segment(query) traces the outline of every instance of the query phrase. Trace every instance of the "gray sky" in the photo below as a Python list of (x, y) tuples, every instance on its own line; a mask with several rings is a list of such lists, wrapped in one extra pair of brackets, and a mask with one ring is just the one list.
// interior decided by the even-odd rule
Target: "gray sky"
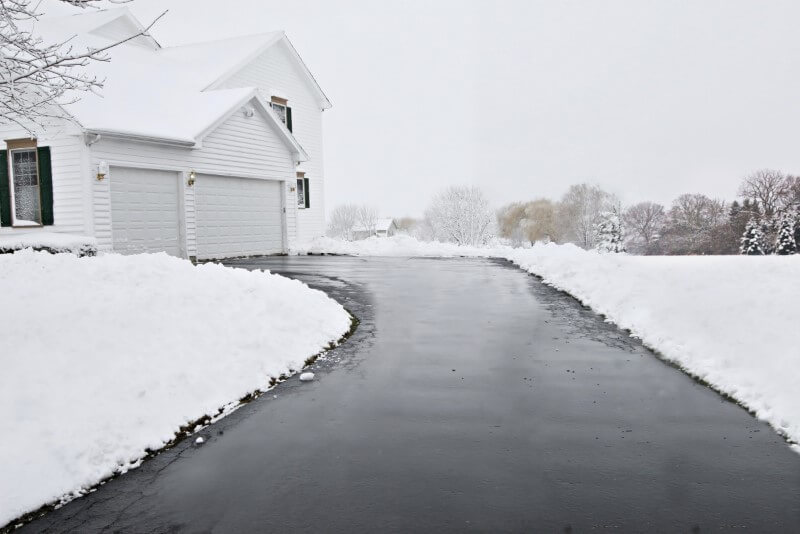
[(420, 215), (433, 192), (449, 184), (481, 185), (495, 205), (542, 196), (558, 198), (570, 183), (590, 181), (620, 195), (627, 202), (650, 199), (667, 203), (677, 194), (695, 191), (732, 200), (741, 177), (755, 168), (772, 167), (800, 174), (800, 39), (797, 35), (800, 1), (746, 1), (521, 1), (232, 0), (135, 0), (129, 7), (145, 22), (168, 6), (170, 12), (153, 33), (165, 45), (284, 29), (334, 104), (324, 115), (327, 206), (348, 202), (373, 204), (386, 216)]

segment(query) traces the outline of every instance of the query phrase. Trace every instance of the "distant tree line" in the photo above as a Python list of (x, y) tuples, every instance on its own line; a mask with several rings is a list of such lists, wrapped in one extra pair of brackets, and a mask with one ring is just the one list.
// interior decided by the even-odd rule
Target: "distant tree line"
[(764, 169), (752, 173), (743, 180), (739, 189), (739, 198), (730, 203), (700, 194), (682, 194), (668, 207), (648, 200), (624, 207), (618, 198), (596, 186), (581, 184), (571, 186), (559, 201), (544, 199), (511, 203), (497, 211), (498, 235), (517, 244), (543, 241), (570, 242), (587, 249), (592, 248), (624, 250), (638, 254), (684, 255), (689, 254), (795, 254), (800, 236), (800, 226), (797, 222), (800, 208), (800, 177), (785, 174), (779, 171)]
[[(525, 202), (513, 202), (493, 212), (484, 193), (477, 187), (449, 187), (433, 198), (421, 219), (407, 217), (394, 220), (398, 230), (424, 240), (446, 241), (464, 245), (482, 245), (497, 237), (517, 246), (540, 242), (573, 243), (585, 249), (595, 249), (605, 252), (627, 252), (646, 255), (767, 254), (796, 254), (800, 240), (800, 176), (787, 175), (777, 170), (763, 169), (744, 177), (739, 189), (739, 197), (730, 203), (701, 194), (681, 194), (668, 207), (648, 200), (624, 207), (619, 198), (597, 186), (583, 183), (570, 186), (559, 200), (541, 198)], [(376, 210), (361, 206), (345, 205), (332, 210), (328, 235), (353, 240), (353, 228), (367, 226), (378, 218)]]

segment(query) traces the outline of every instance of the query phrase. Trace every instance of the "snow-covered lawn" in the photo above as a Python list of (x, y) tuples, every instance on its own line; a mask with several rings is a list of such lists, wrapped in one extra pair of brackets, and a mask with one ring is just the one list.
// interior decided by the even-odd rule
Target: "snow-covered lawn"
[(797, 335), (800, 322), (800, 256), (716, 256), (648, 257), (588, 252), (571, 245), (539, 245), (529, 248), (491, 247), (487, 248), (459, 247), (451, 244), (421, 243), (404, 235), (349, 243), (324, 239), (296, 248), (295, 253), (327, 253), (386, 256), (461, 256), (506, 258), (527, 271), (542, 277), (545, 282), (567, 292), (634, 335), (663, 356), (737, 400), (794, 442), (800, 442), (800, 346)]
[(340, 338), (350, 327), (350, 316), (337, 302), (301, 283), (280, 276), (208, 264), (199, 266), (163, 254), (130, 256), (112, 254), (83, 258), (29, 251), (0, 255), (0, 407), (0, 526), (18, 516), (136, 464), (148, 449), (158, 449), (170, 441), (181, 426), (226, 407), (229, 411), (245, 394), (268, 387), (270, 378), (302, 368), (304, 361)]

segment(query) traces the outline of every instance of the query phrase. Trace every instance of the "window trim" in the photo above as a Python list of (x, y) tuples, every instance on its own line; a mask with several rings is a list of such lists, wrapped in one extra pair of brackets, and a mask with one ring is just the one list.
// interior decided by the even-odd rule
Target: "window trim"
[[(43, 219), (41, 193), (41, 179), (39, 167), (38, 144), (36, 139), (19, 139), (15, 140), (6, 140), (8, 172), (10, 205), (12, 228), (36, 228), (43, 227)], [(40, 222), (32, 224), (19, 224), (17, 218), (15, 197), (14, 176), (13, 153), (21, 151), (32, 151), (36, 162), (36, 166), (37, 186), (39, 194), (38, 217)]]

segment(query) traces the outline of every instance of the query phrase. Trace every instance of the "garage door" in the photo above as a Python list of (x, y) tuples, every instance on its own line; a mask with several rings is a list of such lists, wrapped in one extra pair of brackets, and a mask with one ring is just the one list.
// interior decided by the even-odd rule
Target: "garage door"
[(173, 172), (115, 167), (110, 172), (113, 247), (116, 252), (126, 253), (159, 252), (163, 251), (176, 256), (180, 256), (179, 206), (178, 174)]
[(203, 175), (198, 175), (195, 186), (195, 205), (197, 252), (198, 258), (203, 259), (280, 253), (284, 252), (283, 243), (281, 188), (282, 182)]

